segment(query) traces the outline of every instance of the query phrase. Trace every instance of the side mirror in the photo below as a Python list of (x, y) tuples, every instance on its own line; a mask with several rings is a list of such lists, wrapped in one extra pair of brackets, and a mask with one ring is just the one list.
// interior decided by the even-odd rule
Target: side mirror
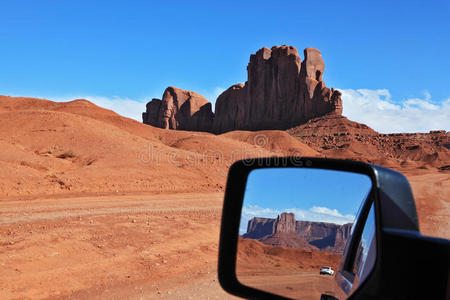
[[(433, 288), (431, 292), (445, 295), (448, 277), (448, 241), (420, 236), (415, 205), (409, 184), (404, 176), (394, 171), (365, 163), (346, 160), (288, 157), (274, 157), (239, 161), (232, 165), (229, 172), (223, 211), (219, 256), (219, 280), (223, 288), (232, 294), (246, 298), (297, 299), (365, 299), (370, 297), (403, 298), (408, 295), (420, 295), (419, 287), (410, 288), (411, 281), (417, 281), (417, 270), (424, 272), (430, 271), (430, 263), (445, 263), (444, 271), (433, 270), (433, 280), (425, 279)], [(432, 251), (433, 255), (427, 258), (419, 258), (417, 251)], [(395, 274), (406, 274), (408, 269), (413, 273), (398, 279)], [(420, 250), (400, 251), (413, 246)], [(430, 285), (423, 294), (430, 296)], [(396, 265), (405, 269), (396, 270)], [(393, 283), (398, 290), (392, 289)]]

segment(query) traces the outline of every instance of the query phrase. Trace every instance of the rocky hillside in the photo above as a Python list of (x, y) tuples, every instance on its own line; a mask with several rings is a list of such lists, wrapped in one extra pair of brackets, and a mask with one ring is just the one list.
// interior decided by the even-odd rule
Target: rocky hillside
[(304, 124), (285, 131), (276, 130), (254, 131), (234, 131), (219, 135), (209, 133), (178, 130), (166, 130), (143, 124), (97, 106), (86, 100), (76, 100), (68, 102), (55, 102), (42, 99), (0, 96), (0, 166), (3, 171), (0, 175), (0, 200), (8, 198), (32, 198), (44, 196), (132, 193), (146, 192), (157, 193), (223, 191), (229, 166), (237, 159), (283, 155), (355, 158), (392, 168), (405, 174), (411, 183), (416, 202), (422, 232), (445, 237), (449, 236), (449, 164), (449, 133), (440, 131), (423, 134), (379, 134), (365, 125), (350, 121), (343, 117), (330, 115), (313, 119)]
[(243, 236), (245, 238), (255, 239), (265, 244), (273, 246), (279, 246), (312, 250), (317, 249), (323, 250), (335, 253), (342, 253), (346, 242), (350, 234), (352, 224), (348, 223), (343, 225), (322, 222), (300, 221), (296, 221), (294, 213), (283, 213), (275, 219), (254, 217), (249, 221), (247, 231)]
[(144, 191), (157, 193), (207, 191), (222, 191), (225, 184), (228, 168), (234, 161), (248, 157), (282, 155), (292, 155), (317, 156), (318, 153), (285, 132), (281, 131), (247, 132), (235, 132), (224, 135), (214, 135), (210, 133), (175, 130), (165, 130), (144, 124), (121, 116), (109, 110), (99, 107), (88, 101), (80, 99), (68, 102), (55, 102), (42, 99), (0, 96), (0, 167), (3, 172), (0, 175), (0, 198), (15, 196), (35, 196), (53, 194), (131, 193)]
[(328, 157), (349, 158), (366, 161), (394, 168), (400, 166), (408, 168), (412, 167), (427, 168), (435, 167), (442, 170), (450, 169), (450, 134), (445, 131), (432, 131), (428, 133), (408, 133), (380, 134), (366, 125), (351, 121), (342, 116), (334, 115), (328, 115), (313, 119), (302, 125), (289, 129), (287, 133), (300, 140), (323, 155)]
[(265, 47), (250, 56), (250, 61), (247, 67), (248, 75), (248, 81), (244, 84), (238, 84), (234, 85), (221, 94), (216, 101), (215, 114), (212, 113), (211, 104), (199, 94), (170, 87), (164, 93), (162, 100), (154, 99), (147, 104), (146, 111), (143, 115), (143, 122), (160, 128), (203, 131), (221, 133), (236, 130), (246, 130), (287, 129), (305, 122), (316, 117), (331, 113), (342, 114), (342, 104), (339, 91), (327, 88), (323, 80), (323, 74), (325, 65), (319, 50), (312, 48), (304, 49), (304, 61), (302, 62), (296, 48), (291, 46), (275, 46), (270, 49)]
[(256, 240), (239, 238), (239, 243), (237, 259), (237, 271), (238, 275), (253, 275), (263, 272), (274, 274), (281, 271), (291, 270), (295, 272), (304, 271), (317, 272), (321, 266), (331, 266), (335, 271), (338, 268), (341, 255), (337, 253), (332, 253), (324, 251), (317, 251), (305, 249), (289, 247), (276, 247), (268, 245)]

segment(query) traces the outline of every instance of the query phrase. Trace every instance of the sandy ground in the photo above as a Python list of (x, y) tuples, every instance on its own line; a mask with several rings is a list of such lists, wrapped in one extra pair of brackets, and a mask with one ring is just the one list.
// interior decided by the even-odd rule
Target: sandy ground
[(0, 281), (1, 299), (40, 299), (44, 298), (77, 299), (87, 298), (102, 299), (133, 299), (172, 298), (232, 299), (218, 285), (216, 271), (220, 221), (223, 195), (219, 193), (203, 194), (147, 195), (58, 198), (0, 202), (0, 278), (7, 279)]
[(320, 299), (320, 297), (323, 293), (331, 295), (334, 288), (334, 277), (327, 275), (319, 275), (318, 272), (304, 272), (300, 273), (287, 274), (280, 274), (274, 273), (269, 275), (247, 276), (238, 276), (239, 280), (246, 285), (250, 286), (279, 295), (295, 299), (315, 300)]
[[(0, 96), (0, 256), (0, 299), (35, 299), (50, 298), (73, 299), (141, 299), (162, 298), (225, 299), (233, 298), (221, 290), (216, 277), (218, 240), (223, 195), (228, 167), (237, 159), (278, 155), (320, 156), (352, 158), (356, 152), (378, 164), (393, 168), (405, 174), (411, 182), (419, 214), (420, 227), (423, 234), (450, 238), (450, 170), (433, 167), (428, 161), (432, 158), (436, 166), (449, 165), (447, 147), (429, 155), (424, 145), (409, 156), (394, 159), (353, 141), (353, 152), (331, 153), (319, 153), (320, 145), (313, 149), (302, 140), (282, 131), (271, 130), (255, 132), (237, 131), (216, 136), (208, 133), (161, 130), (124, 117), (83, 100), (60, 103), (44, 100)], [(323, 138), (310, 134), (319, 141)]]
[[(217, 281), (217, 255), (223, 192), (206, 193), (144, 194), (89, 196), (58, 196), (4, 200), (0, 201), (0, 278), (8, 278), (0, 281), (0, 299), (41, 299), (45, 298), (64, 299), (150, 299), (154, 298), (183, 299), (189, 298), (214, 299), (230, 299), (234, 298), (222, 290)], [(449, 238), (450, 233), (449, 196), (450, 179), (447, 172), (420, 172), (408, 174), (414, 193), (419, 213), (421, 231), (425, 234)]]
[(412, 188), (418, 213), (420, 230), (421, 234), (450, 239), (450, 171), (444, 172), (430, 172), (415, 174), (406, 174)]

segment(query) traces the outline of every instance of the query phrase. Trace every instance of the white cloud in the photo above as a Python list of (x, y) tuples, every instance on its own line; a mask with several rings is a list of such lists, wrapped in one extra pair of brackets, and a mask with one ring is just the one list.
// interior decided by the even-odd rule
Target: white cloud
[(77, 99), (85, 99), (103, 108), (112, 110), (120, 115), (137, 120), (137, 121), (142, 122), (142, 114), (146, 109), (146, 103), (152, 99), (152, 97), (146, 98), (146, 100), (139, 101), (127, 98), (115, 97), (92, 96), (84, 95), (76, 95), (72, 96), (56, 97), (45, 98), (47, 99), (60, 102), (71, 101)]
[(220, 87), (216, 87), (211, 90), (207, 90), (200, 92), (199, 93), (212, 103), (212, 108), (214, 112), (215, 106), (215, 104), (216, 100), (220, 94), (222, 94), (226, 89)]
[(340, 224), (353, 223), (355, 216), (350, 214), (344, 215), (340, 213), (337, 209), (333, 209), (325, 207), (314, 206), (307, 210), (292, 208), (285, 211), (290, 212), (295, 214), (297, 220), (321, 222)]
[(112, 98), (112, 99), (104, 97), (85, 97), (85, 99), (89, 100), (99, 106), (105, 108), (110, 109), (123, 116), (131, 118), (136, 120), (142, 123), (142, 114), (146, 109), (146, 102), (138, 101), (126, 98), (125, 99), (121, 98)]
[(341, 215), (337, 210), (338, 209), (330, 209), (326, 207), (314, 206), (309, 210), (312, 212), (322, 214), (326, 214), (328, 215), (342, 217), (342, 213)]
[[(70, 101), (76, 99), (84, 99), (88, 100), (97, 105), (104, 108), (112, 110), (121, 115), (142, 122), (142, 114), (146, 109), (146, 103), (153, 98), (161, 99), (162, 94), (155, 97), (150, 97), (140, 100), (136, 100), (127, 98), (115, 97), (94, 96), (84, 95), (76, 95), (72, 96), (43, 98), (52, 100), (53, 101)], [(204, 96), (208, 101), (212, 102), (212, 107), (214, 111), (214, 103), (217, 98), (225, 89), (218, 87), (213, 89), (200, 94)]]
[(242, 214), (245, 215), (252, 217), (256, 217), (273, 218), (280, 214), (282, 212), (281, 211), (268, 208), (264, 208), (260, 207), (257, 205), (246, 205), (248, 206), (244, 206), (242, 210)]
[(333, 223), (340, 224), (353, 223), (355, 216), (349, 214), (345, 215), (341, 214), (337, 209), (333, 209), (326, 207), (314, 206), (307, 210), (303, 209), (296, 208), (292, 208), (286, 209), (282, 211), (274, 209), (267, 208), (263, 208), (257, 205), (248, 205), (243, 207), (241, 215), (240, 230), (239, 228), (240, 234), (244, 234), (247, 230), (248, 221), (254, 217), (271, 218), (275, 218), (283, 212), (289, 212), (294, 213), (296, 220), (300, 221), (309, 221)]
[(391, 99), (391, 93), (386, 89), (371, 90), (369, 89), (347, 89), (341, 90), (343, 103), (343, 115), (354, 121), (366, 124), (381, 133), (407, 132), (428, 132), (431, 130), (450, 130), (450, 98), (440, 103), (433, 103), (429, 92), (425, 90), (423, 99), (417, 98), (413, 98), (405, 100), (399, 104), (394, 103)]

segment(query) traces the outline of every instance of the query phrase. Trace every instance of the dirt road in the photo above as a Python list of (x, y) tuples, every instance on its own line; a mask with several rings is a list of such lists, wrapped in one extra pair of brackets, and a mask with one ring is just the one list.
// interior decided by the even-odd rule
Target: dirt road
[(247, 276), (238, 274), (238, 279), (246, 285), (253, 287), (276, 294), (295, 299), (315, 300), (320, 299), (321, 293), (333, 294), (335, 282), (332, 276), (324, 275), (319, 275), (318, 272), (300, 272), (285, 274), (276, 272), (271, 270), (265, 274), (251, 275)]
[[(74, 299), (88, 298), (101, 299), (134, 299), (171, 298), (232, 299), (218, 285), (216, 272), (220, 222), (223, 194), (217, 193), (159, 194), (83, 196), (60, 197), (56, 196), (0, 199), (0, 299), (36, 299), (51, 298)], [(449, 182), (447, 173), (409, 174), (418, 209), (421, 231), (426, 234), (449, 238), (449, 216), (448, 200)]]
[(0, 294), (2, 299), (34, 299), (51, 298), (74, 299), (88, 298), (131, 299), (172, 298), (232, 299), (219, 286), (216, 273), (218, 240), (223, 194), (219, 193), (203, 194), (143, 195), (121, 195), (4, 201), (0, 201)]

